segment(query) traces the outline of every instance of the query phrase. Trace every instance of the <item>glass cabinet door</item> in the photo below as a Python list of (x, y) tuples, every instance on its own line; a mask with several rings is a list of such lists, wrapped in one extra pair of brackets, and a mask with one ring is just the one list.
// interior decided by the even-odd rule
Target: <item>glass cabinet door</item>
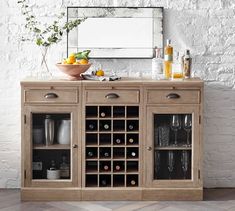
[(146, 148), (147, 152), (147, 161), (146, 165), (148, 169), (147, 179), (148, 185), (160, 186), (164, 186), (164, 185), (172, 187), (182, 186), (182, 182), (186, 185), (196, 185), (198, 178), (198, 165), (199, 143), (199, 109), (195, 106), (170, 106), (168, 107), (151, 107), (148, 109), (147, 124), (148, 135), (147, 136), (147, 144)]
[(27, 151), (30, 151), (30, 155), (25, 155), (26, 161), (25, 178), (26, 178), (28, 186), (38, 186), (36, 185), (53, 187), (54, 186), (58, 187), (58, 183), (62, 186), (71, 186), (77, 182), (77, 172), (77, 161), (75, 160), (78, 148), (77, 141), (77, 130), (71, 129), (77, 126), (77, 113), (76, 108), (52, 107), (35, 106), (26, 108), (26, 128), (25, 132), (27, 139), (25, 140)]

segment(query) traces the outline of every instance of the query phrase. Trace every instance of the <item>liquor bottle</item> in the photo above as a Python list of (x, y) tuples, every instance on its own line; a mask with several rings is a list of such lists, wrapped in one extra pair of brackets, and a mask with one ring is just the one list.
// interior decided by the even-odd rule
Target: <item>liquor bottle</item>
[(42, 179), (43, 175), (43, 164), (41, 159), (40, 156), (34, 156), (32, 165), (33, 173), (33, 179)]
[(62, 163), (60, 165), (60, 178), (63, 179), (69, 179), (70, 175), (70, 171), (69, 164), (67, 162), (67, 156), (63, 155), (62, 158)]
[(178, 51), (176, 54), (176, 57), (172, 65), (172, 77), (173, 81), (175, 79), (182, 79), (183, 77), (183, 71), (181, 61), (182, 60), (180, 56), (180, 54)]
[(190, 50), (187, 49), (185, 52), (185, 54), (182, 58), (182, 66), (183, 70), (184, 78), (190, 78), (191, 76), (191, 68), (192, 58), (190, 56)]
[(154, 50), (155, 50), (155, 58), (152, 59), (152, 79), (156, 80), (163, 79), (163, 59), (161, 57), (161, 49), (156, 47)]
[(167, 44), (165, 48), (164, 61), (164, 71), (165, 79), (170, 79), (172, 74), (172, 70), (173, 54), (173, 47), (169, 44), (171, 44), (171, 40), (169, 39), (167, 39)]

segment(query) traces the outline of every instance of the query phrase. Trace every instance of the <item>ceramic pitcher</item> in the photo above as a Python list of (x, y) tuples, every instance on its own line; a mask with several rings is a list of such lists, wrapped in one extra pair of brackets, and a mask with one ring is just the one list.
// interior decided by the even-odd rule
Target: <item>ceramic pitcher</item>
[(58, 131), (58, 143), (61, 144), (70, 144), (71, 134), (71, 120), (69, 119), (62, 119)]

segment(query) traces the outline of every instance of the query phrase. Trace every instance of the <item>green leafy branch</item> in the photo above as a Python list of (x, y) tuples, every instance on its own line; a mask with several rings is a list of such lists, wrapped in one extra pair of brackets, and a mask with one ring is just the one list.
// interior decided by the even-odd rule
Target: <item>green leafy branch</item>
[(19, 0), (18, 3), (21, 7), (21, 11), (23, 16), (25, 16), (25, 22), (26, 20), (25, 29), (30, 33), (27, 33), (27, 36), (22, 37), (22, 41), (33, 40), (39, 46), (43, 46), (48, 47), (52, 45), (53, 44), (60, 42), (62, 39), (64, 34), (68, 33), (83, 22), (87, 18), (72, 20), (68, 22), (62, 24), (61, 22), (66, 13), (62, 12), (52, 24), (45, 27), (42, 27), (41, 23), (37, 20), (26, 0)]

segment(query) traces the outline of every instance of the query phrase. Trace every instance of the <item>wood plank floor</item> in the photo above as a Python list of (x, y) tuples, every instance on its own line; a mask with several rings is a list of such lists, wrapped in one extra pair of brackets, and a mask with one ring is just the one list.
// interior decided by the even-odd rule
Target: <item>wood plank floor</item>
[(139, 211), (200, 211), (235, 211), (235, 189), (204, 189), (204, 201), (195, 202), (173, 201), (138, 201), (140, 202), (132, 201), (115, 201), (74, 202), (53, 202), (55, 201), (47, 202), (20, 202), (20, 191), (15, 189), (0, 189), (0, 210), (3, 211), (134, 211), (132, 210)]

